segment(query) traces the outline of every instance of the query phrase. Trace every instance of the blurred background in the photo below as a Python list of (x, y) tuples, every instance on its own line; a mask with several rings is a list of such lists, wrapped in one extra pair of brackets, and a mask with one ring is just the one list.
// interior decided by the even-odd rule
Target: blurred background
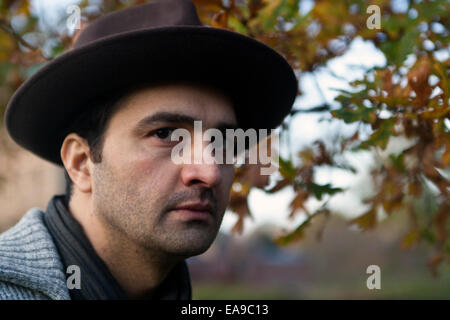
[[(299, 80), (299, 92), (292, 113), (278, 130), (280, 138), (280, 169), (270, 177), (259, 175), (259, 166), (238, 166), (229, 207), (219, 234), (213, 245), (205, 254), (189, 259), (194, 295), (198, 299), (446, 299), (450, 296), (449, 236), (450, 192), (450, 148), (449, 65), (450, 1), (446, 0), (337, 0), (196, 0), (197, 11), (203, 23), (214, 27), (231, 29), (266, 43), (285, 56), (295, 70)], [(16, 89), (32, 74), (50, 60), (69, 50), (74, 38), (91, 21), (106, 13), (150, 1), (90, 0), (0, 0), (0, 115)], [(64, 180), (61, 169), (25, 151), (12, 142), (2, 124), (0, 128), (0, 232), (12, 227), (30, 207), (45, 208), (52, 195), (64, 192)], [(381, 271), (381, 289), (368, 290), (366, 283), (368, 265), (378, 265)]]

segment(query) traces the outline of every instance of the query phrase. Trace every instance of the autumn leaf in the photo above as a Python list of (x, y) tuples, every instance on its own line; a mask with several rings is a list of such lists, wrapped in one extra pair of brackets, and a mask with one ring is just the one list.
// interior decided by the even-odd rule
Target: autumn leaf
[(437, 270), (439, 265), (444, 259), (445, 257), (443, 253), (437, 253), (432, 256), (428, 263), (428, 267), (430, 270), (434, 278), (438, 276), (438, 270)]
[(441, 162), (442, 162), (444, 166), (446, 166), (450, 165), (450, 139), (448, 140), (446, 144), (446, 148), (442, 156)]
[(309, 193), (304, 190), (299, 190), (296, 195), (290, 203), (289, 205), (290, 211), (289, 217), (291, 218), (300, 210), (304, 210), (302, 211), (308, 212), (305, 206), (305, 202), (307, 201), (309, 197)]
[(310, 183), (306, 184), (302, 183), (296, 183), (300, 186), (305, 188), (309, 191), (313, 193), (315, 197), (319, 200), (322, 200), (323, 195), (327, 194), (330, 195), (336, 194), (336, 193), (344, 191), (342, 188), (334, 187), (333, 188), (331, 184), (326, 184), (322, 185), (314, 183)]
[[(330, 212), (326, 209), (322, 208), (307, 216), (307, 218), (296, 227), (293, 231), (279, 237), (275, 239), (276, 243), (283, 246), (288, 245), (296, 241), (303, 239), (308, 226), (311, 225), (313, 219), (316, 219), (316, 217), (325, 215), (327, 218)], [(324, 225), (323, 224), (316, 235), (316, 238), (320, 239), (323, 229)]]
[(346, 123), (352, 123), (358, 121), (362, 121), (368, 123), (373, 123), (376, 119), (376, 108), (369, 108), (360, 104), (352, 107), (345, 107), (335, 110), (331, 112), (334, 117), (342, 119)]
[(414, 49), (419, 41), (420, 31), (416, 28), (410, 28), (396, 41), (391, 41), (383, 43), (380, 48), (386, 56), (388, 61), (398, 66), (402, 64), (406, 58), (408, 54), (412, 53)]
[(294, 180), (294, 179), (296, 175), (296, 171), (292, 163), (288, 160), (286, 160), (281, 157), (279, 157), (279, 163), (280, 167), (279, 170), (282, 175), (286, 178), (291, 179), (289, 180)]
[(354, 219), (349, 222), (350, 225), (356, 225), (365, 230), (371, 229), (375, 227), (377, 220), (377, 215), (376, 210), (375, 208), (371, 208), (371, 209), (358, 217)]
[(404, 155), (405, 154), (401, 153), (396, 155), (394, 154), (390, 154), (389, 157), (390, 158), (392, 163), (397, 170), (402, 173), (405, 173), (406, 169), (405, 170), (404, 159)]
[(304, 236), (304, 232), (305, 228), (309, 225), (310, 221), (311, 220), (307, 219), (299, 225), (294, 231), (286, 235), (278, 237), (275, 241), (278, 244), (284, 246), (290, 244), (295, 241), (301, 240)]
[(228, 26), (228, 14), (226, 11), (222, 10), (214, 14), (214, 15), (210, 23), (212, 27), (221, 28), (227, 28)]
[(370, 136), (368, 140), (361, 143), (365, 146), (378, 146), (382, 149), (385, 149), (388, 143), (389, 139), (393, 134), (393, 130), (392, 130), (395, 123), (395, 119), (391, 118), (392, 119), (386, 119), (382, 120), (380, 125), (379, 128), (374, 131)]
[(421, 231), (416, 229), (409, 232), (404, 236), (402, 240), (401, 245), (403, 249), (409, 249), (411, 246), (419, 241), (421, 236)]
[(238, 219), (234, 226), (233, 225), (232, 232), (235, 233), (242, 233), (244, 225), (244, 221), (246, 217), (251, 217), (251, 214), (249, 208), (248, 209), (247, 195), (239, 194), (235, 194), (230, 196), (229, 208), (238, 215)]

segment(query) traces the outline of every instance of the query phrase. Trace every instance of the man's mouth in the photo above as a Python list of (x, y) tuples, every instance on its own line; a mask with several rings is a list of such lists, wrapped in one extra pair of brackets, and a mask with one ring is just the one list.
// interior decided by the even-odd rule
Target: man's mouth
[(214, 206), (209, 202), (193, 202), (189, 203), (183, 204), (177, 206), (170, 211), (179, 215), (182, 219), (193, 220), (206, 220), (210, 219), (214, 217), (214, 211), (215, 213)]

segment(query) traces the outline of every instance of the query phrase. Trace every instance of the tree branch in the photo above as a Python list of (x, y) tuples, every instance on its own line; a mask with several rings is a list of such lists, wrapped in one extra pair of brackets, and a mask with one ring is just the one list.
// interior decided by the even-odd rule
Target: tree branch
[(16, 41), (16, 42), (33, 51), (40, 50), (40, 49), (33, 46), (27, 42), (19, 35), (14, 31), (10, 23), (5, 19), (1, 17), (0, 18), (0, 28), (13, 37)]
[(317, 113), (330, 111), (331, 109), (330, 105), (326, 104), (323, 104), (312, 108), (306, 109), (296, 109), (291, 111), (290, 114), (290, 115), (294, 115), (298, 113)]

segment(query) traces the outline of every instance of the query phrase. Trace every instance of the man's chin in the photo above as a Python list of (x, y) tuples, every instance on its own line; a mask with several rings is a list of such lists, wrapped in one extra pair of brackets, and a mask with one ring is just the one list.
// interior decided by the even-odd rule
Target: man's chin
[(180, 256), (189, 257), (199, 255), (207, 251), (210, 247), (213, 242), (215, 237), (211, 239), (200, 238), (190, 237), (186, 237), (186, 239), (184, 240), (171, 242), (170, 245), (166, 245), (166, 251), (169, 253)]
[(174, 255), (185, 258), (185, 259), (191, 257), (203, 254), (205, 252), (209, 249), (210, 246), (206, 246), (208, 247), (200, 248), (178, 248), (174, 250), (171, 250), (170, 254)]

